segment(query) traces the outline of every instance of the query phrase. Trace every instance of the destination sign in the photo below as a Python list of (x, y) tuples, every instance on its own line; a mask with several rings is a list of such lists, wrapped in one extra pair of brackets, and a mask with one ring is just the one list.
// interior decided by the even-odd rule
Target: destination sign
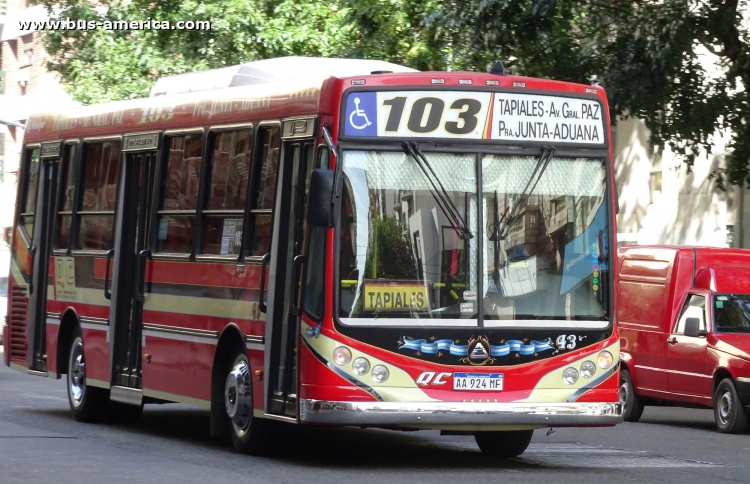
[(41, 152), (40, 154), (41, 158), (55, 158), (60, 157), (60, 153), (61, 143), (59, 140), (54, 142), (46, 143), (42, 143), (41, 148)]
[(364, 288), (364, 311), (424, 311), (428, 309), (428, 292), (426, 287), (422, 284), (406, 283), (374, 283), (365, 281)]
[(376, 92), (359, 91), (351, 93), (347, 97), (345, 115), (342, 121), (344, 135), (353, 137), (444, 138), (499, 140), (513, 142), (526, 141), (556, 144), (575, 144), (604, 145), (606, 141), (602, 105), (598, 100), (546, 95), (495, 92), (443, 91), (398, 91)]
[(158, 148), (159, 137), (158, 133), (148, 133), (150, 134), (129, 135), (125, 137), (125, 141), (123, 151), (150, 150)]

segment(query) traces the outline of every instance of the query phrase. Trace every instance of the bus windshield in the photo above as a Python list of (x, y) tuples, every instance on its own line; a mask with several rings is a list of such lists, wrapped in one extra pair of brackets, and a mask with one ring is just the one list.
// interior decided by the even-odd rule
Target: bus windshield
[[(529, 182), (539, 164), (539, 156), (482, 155), (435, 152), (423, 153), (444, 189), (438, 193), (412, 156), (396, 151), (349, 151), (343, 153), (344, 186), (338, 244), (339, 317), (344, 325), (409, 325), (416, 319), (432, 319), (431, 324), (471, 326), (482, 320), (485, 326), (519, 324), (513, 321), (536, 320), (607, 321), (609, 281), (608, 216), (605, 194), (606, 177), (603, 159), (552, 157), (531, 190)], [(463, 231), (453, 220), (447, 206), (452, 205), (469, 228)], [(446, 196), (451, 203), (440, 203)]]

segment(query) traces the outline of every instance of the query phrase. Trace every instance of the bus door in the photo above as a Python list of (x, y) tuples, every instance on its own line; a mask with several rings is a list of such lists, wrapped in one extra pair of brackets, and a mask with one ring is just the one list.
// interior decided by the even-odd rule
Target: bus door
[(268, 413), (293, 417), (297, 417), (297, 347), (299, 323), (298, 313), (302, 267), (305, 263), (303, 252), (305, 234), (306, 192), (313, 164), (315, 119), (311, 118), (284, 121), (282, 129), (282, 159), (278, 192), (276, 202), (272, 242), (270, 273), (268, 287), (268, 309), (266, 323), (266, 337), (271, 344), (266, 354), (267, 395), (269, 400), (266, 406)]
[(153, 184), (159, 139), (159, 132), (125, 136), (123, 148), (124, 161), (121, 165), (120, 181), (115, 219), (115, 234), (114, 249), (108, 253), (107, 271), (112, 270), (112, 290), (108, 295), (111, 301), (110, 312), (110, 352), (112, 376), (111, 399), (138, 405), (141, 401), (141, 392), (132, 389), (141, 389), (142, 310), (144, 301), (146, 264), (150, 257), (148, 232), (153, 192)]
[(49, 258), (51, 254), (51, 245), (57, 187), (60, 170), (61, 141), (42, 144), (40, 154), (40, 163), (37, 193), (31, 245), (32, 269), (30, 275), (29, 298), (29, 306), (27, 318), (28, 368), (31, 370), (46, 371), (46, 312), (49, 264)]

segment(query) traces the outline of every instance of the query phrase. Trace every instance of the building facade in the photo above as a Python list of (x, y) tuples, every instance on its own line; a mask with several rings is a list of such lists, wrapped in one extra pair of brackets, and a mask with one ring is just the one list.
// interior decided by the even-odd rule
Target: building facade
[(42, 32), (21, 29), (22, 22), (47, 20), (47, 12), (42, 5), (31, 5), (25, 0), (0, 0), (0, 243), (7, 240), (7, 235), (11, 226), (16, 195), (17, 176), (24, 130), (14, 124), (24, 125), (27, 118), (35, 112), (47, 111), (51, 108), (64, 109), (75, 105), (70, 96), (64, 91), (55, 74), (50, 72), (46, 68), (47, 55), (43, 44)]

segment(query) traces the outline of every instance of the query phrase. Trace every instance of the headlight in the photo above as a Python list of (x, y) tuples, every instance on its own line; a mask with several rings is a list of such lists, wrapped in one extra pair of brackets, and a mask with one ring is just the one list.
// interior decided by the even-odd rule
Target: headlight
[(370, 369), (371, 365), (367, 359), (362, 357), (359, 357), (353, 360), (352, 367), (354, 372), (358, 375), (362, 376), (368, 373)]
[(608, 351), (604, 350), (598, 353), (597, 359), (597, 363), (600, 368), (606, 369), (612, 366), (613, 360), (613, 355)]
[(568, 385), (572, 385), (576, 383), (578, 379), (579, 375), (578, 371), (574, 367), (569, 367), (564, 370), (563, 375), (563, 382)]
[(333, 352), (333, 360), (337, 365), (342, 366), (348, 364), (351, 360), (352, 355), (350, 350), (345, 347), (337, 347)]
[(582, 377), (586, 379), (590, 378), (594, 375), (596, 371), (596, 367), (594, 363), (590, 361), (584, 361), (581, 365), (580, 369), (580, 373)]
[(389, 371), (385, 366), (381, 365), (376, 365), (372, 370), (371, 376), (373, 380), (379, 383), (385, 382), (389, 377)]

